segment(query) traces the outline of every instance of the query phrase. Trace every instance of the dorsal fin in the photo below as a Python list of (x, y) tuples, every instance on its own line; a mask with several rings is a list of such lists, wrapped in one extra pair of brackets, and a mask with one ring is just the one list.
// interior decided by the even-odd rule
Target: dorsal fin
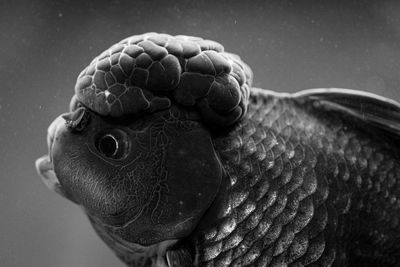
[(361, 120), (366, 123), (376, 127), (379, 129), (389, 133), (400, 139), (400, 103), (391, 99), (387, 98), (372, 93), (356, 90), (332, 88), (330, 89), (309, 89), (290, 95), (295, 99), (301, 103), (305, 103), (309, 101), (313, 101), (317, 105), (327, 110), (334, 110), (341, 111), (348, 115)]

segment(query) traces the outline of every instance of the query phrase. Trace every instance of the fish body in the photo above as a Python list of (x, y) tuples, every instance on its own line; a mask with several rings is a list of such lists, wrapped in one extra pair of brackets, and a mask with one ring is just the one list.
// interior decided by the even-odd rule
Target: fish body
[(236, 56), (225, 52), (219, 43), (198, 38), (150, 33), (125, 39), (100, 55), (79, 75), (69, 112), (58, 117), (50, 126), (48, 132), (49, 154), (37, 160), (36, 166), (46, 185), (63, 196), (81, 206), (98, 234), (128, 266), (394, 266), (400, 261), (399, 183), (400, 175), (399, 153), (400, 106), (397, 102), (369, 93), (343, 89), (314, 89), (292, 94), (280, 93), (251, 87), (252, 76), (250, 68)]
[(227, 177), (214, 214), (215, 225), (199, 232), (197, 241), (200, 246), (199, 261), (206, 266), (375, 266), (379, 264), (386, 266), (395, 266), (399, 261), (399, 245), (395, 243), (399, 236), (399, 183), (400, 171), (397, 133), (389, 133), (381, 128), (373, 126), (371, 121), (361, 119), (326, 99), (338, 93), (345, 100), (351, 99), (354, 93), (358, 94), (358, 100), (366, 104), (375, 98), (368, 99), (358, 92), (345, 90), (307, 90), (296, 95), (282, 94), (261, 90), (253, 90), (247, 116), (229, 134), (214, 138), (214, 143)]

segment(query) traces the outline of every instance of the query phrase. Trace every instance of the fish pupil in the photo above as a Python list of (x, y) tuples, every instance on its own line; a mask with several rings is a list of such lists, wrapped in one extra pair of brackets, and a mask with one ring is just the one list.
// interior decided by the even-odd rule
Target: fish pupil
[(111, 157), (115, 156), (118, 151), (118, 143), (116, 139), (113, 135), (109, 134), (108, 134), (104, 136), (99, 140), (99, 142), (98, 147), (101, 153), (108, 157)]
[(94, 144), (97, 150), (101, 155), (110, 159), (117, 160), (123, 160), (129, 155), (131, 147), (131, 142), (128, 134), (124, 130), (120, 129), (107, 129), (99, 132), (94, 138)]

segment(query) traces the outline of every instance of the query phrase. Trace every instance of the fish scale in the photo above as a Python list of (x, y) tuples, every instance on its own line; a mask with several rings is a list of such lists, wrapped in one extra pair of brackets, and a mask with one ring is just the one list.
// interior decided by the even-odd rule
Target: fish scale
[[(399, 189), (399, 185), (395, 178), (400, 172), (399, 163), (392, 158), (399, 158), (388, 143), (383, 143), (371, 133), (362, 131), (343, 118), (342, 114), (319, 114), (308, 112), (316, 107), (299, 106), (291, 97), (276, 98), (259, 91), (252, 94), (247, 117), (225, 137), (217, 137), (213, 141), (222, 163), (231, 181), (224, 184), (228, 196), (220, 204), (219, 225), (199, 232), (196, 237), (198, 241), (199, 265), (204, 266), (332, 266), (343, 266), (348, 263), (350, 247), (351, 253), (357, 254), (357, 243), (352, 244), (352, 240), (358, 240), (352, 234), (350, 229), (358, 229), (363, 214), (374, 214), (378, 219), (372, 233), (366, 226), (364, 235), (378, 237), (376, 242), (384, 243), (390, 239), (390, 229), (396, 229), (400, 220), (394, 215), (399, 208), (399, 202), (395, 196)], [(272, 151), (273, 163), (266, 155), (266, 151)]]

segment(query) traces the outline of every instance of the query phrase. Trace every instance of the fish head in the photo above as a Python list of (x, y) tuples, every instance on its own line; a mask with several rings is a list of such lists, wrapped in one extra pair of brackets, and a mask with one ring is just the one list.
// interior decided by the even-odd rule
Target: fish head
[[(48, 140), (49, 153), (36, 161), (36, 166), (41, 177), (49, 188), (81, 206), (100, 237), (126, 261), (131, 265), (126, 255), (153, 253), (148, 258), (165, 254), (165, 247), (171, 244), (169, 240), (190, 239), (204, 224), (213, 223), (217, 209), (211, 204), (218, 203), (224, 178), (222, 166), (214, 149), (213, 138), (236, 124), (246, 115), (252, 80), (252, 71), (238, 56), (224, 51), (223, 46), (214, 41), (188, 36), (147, 33), (129, 37), (112, 46), (96, 57), (78, 76), (69, 112), (56, 118), (48, 129)], [(136, 259), (134, 263), (139, 265), (140, 259)]]
[(98, 232), (107, 238), (121, 243), (126, 242), (147, 246), (167, 240), (180, 239), (190, 235), (218, 193), (222, 175), (222, 168), (214, 150), (209, 130), (200, 122), (182, 115), (182, 111), (174, 108), (140, 117), (136, 119), (118, 120), (102, 116), (81, 105), (68, 113), (61, 115), (53, 121), (48, 130), (48, 140), (49, 153), (36, 161), (37, 170), (45, 183), (49, 188), (81, 206), (87, 214)]

